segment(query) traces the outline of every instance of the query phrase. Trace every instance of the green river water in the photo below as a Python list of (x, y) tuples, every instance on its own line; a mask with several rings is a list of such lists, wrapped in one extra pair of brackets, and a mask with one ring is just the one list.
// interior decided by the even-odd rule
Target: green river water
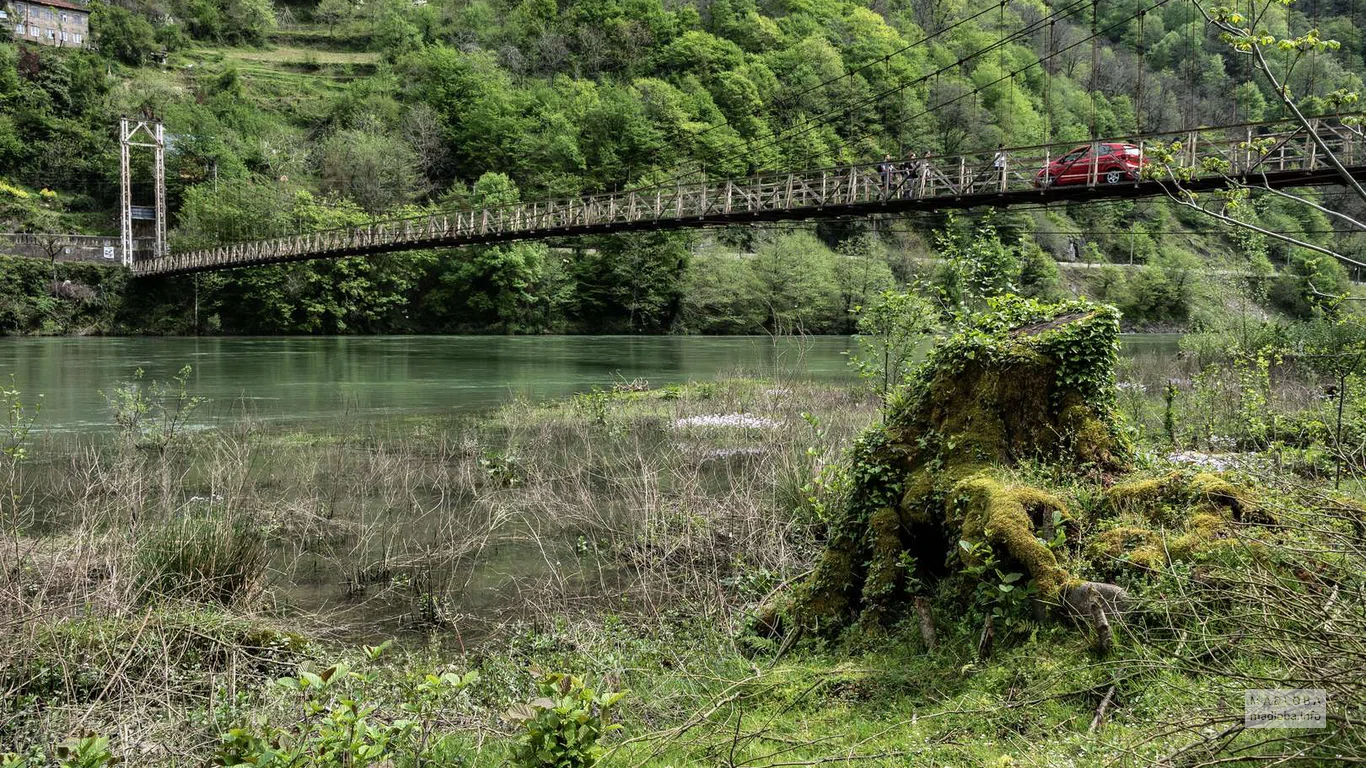
[[(12, 375), (27, 399), (43, 394), (38, 429), (56, 432), (95, 431), (111, 426), (113, 417), (101, 392), (110, 392), (141, 367), (147, 379), (166, 380), (185, 364), (193, 367), (190, 392), (209, 400), (194, 417), (202, 424), (222, 423), (246, 415), (262, 420), (326, 424), (340, 418), (374, 420), (418, 414), (470, 413), (495, 406), (516, 394), (542, 401), (642, 377), (654, 386), (740, 374), (763, 376), (785, 375), (828, 380), (853, 379), (846, 355), (852, 341), (845, 337), (772, 338), (762, 337), (526, 337), (418, 337), (142, 338), (0, 338), (0, 381)], [(1176, 335), (1128, 335), (1123, 342), (1124, 355), (1159, 366), (1176, 353)]]

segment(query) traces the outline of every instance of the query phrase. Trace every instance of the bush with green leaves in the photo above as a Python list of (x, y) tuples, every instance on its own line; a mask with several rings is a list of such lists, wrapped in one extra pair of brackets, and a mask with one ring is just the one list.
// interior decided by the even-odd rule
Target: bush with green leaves
[(110, 738), (102, 736), (90, 735), (83, 737), (71, 739), (57, 745), (50, 756), (41, 749), (30, 750), (22, 753), (0, 753), (0, 768), (43, 768), (54, 765), (58, 768), (104, 768), (123, 762), (110, 751)]
[(863, 380), (878, 391), (885, 400), (895, 383), (899, 383), (910, 373), (917, 349), (936, 328), (934, 308), (917, 293), (909, 291), (884, 291), (871, 306), (855, 308), (858, 315), (856, 342), (857, 348), (851, 355), (850, 362)]
[(41, 400), (34, 404), (25, 404), (15, 381), (15, 377), (11, 373), (9, 385), (0, 385), (0, 408), (4, 409), (5, 419), (0, 425), (0, 457), (16, 464), (25, 460), (28, 456), (26, 445), (34, 422), (41, 410)]
[(996, 228), (989, 218), (974, 225), (962, 224), (950, 214), (943, 228), (934, 233), (936, 249), (943, 260), (935, 280), (943, 313), (951, 318), (984, 309), (988, 299), (1017, 292), (1021, 271), (1017, 245), (1004, 244)]
[(538, 684), (540, 696), (527, 703), (516, 705), (507, 712), (507, 718), (518, 725), (520, 734), (511, 756), (511, 763), (520, 768), (593, 768), (606, 751), (601, 742), (606, 733), (621, 729), (622, 725), (611, 722), (611, 708), (627, 695), (627, 691), (597, 693), (577, 677), (566, 674), (552, 674)]
[[(353, 767), (405, 765), (424, 766), (457, 764), (432, 726), (440, 712), (479, 678), (476, 672), (428, 674), (413, 686), (397, 714), (383, 712), (367, 695), (367, 685), (376, 682), (377, 675), (353, 670), (341, 662), (318, 672), (305, 664), (296, 676), (277, 679), (274, 686), (297, 698), (287, 714), (277, 720), (261, 715), (222, 734), (213, 764), (224, 766), (340, 766)], [(365, 648), (370, 661), (377, 659), (388, 646), (387, 642), (381, 646)]]
[(102, 393), (113, 412), (116, 425), (127, 442), (134, 447), (164, 454), (184, 438), (189, 425), (189, 417), (206, 399), (191, 395), (188, 390), (188, 382), (193, 369), (187, 364), (180, 369), (170, 382), (151, 381), (147, 386), (143, 384), (145, 373), (140, 367), (134, 371), (133, 380), (119, 385), (110, 396)]

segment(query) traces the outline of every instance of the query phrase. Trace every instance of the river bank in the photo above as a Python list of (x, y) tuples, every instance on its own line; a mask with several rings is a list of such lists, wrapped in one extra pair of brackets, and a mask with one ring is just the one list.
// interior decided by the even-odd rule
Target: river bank
[[(133, 280), (117, 266), (0, 256), (0, 336), (166, 336), (520, 334), (736, 335), (801, 332), (812, 335), (848, 335), (856, 330), (856, 308), (875, 304), (881, 291), (899, 288), (918, 291), (936, 305), (960, 295), (963, 265), (916, 251), (896, 255), (879, 246), (876, 258), (837, 255), (809, 236), (793, 236), (772, 254), (732, 253), (702, 248), (690, 258), (679, 255), (674, 277), (645, 296), (640, 286), (613, 286), (571, 285), (563, 274), (558, 283), (530, 286), (505, 308), (499, 300), (466, 296), (478, 287), (443, 283), (420, 275), (423, 266), (448, 263), (431, 255), (409, 257), (383, 257), (373, 261), (275, 266), (175, 278)], [(1178, 332), (1220, 323), (1233, 306), (1271, 315), (1304, 313), (1304, 276), (1286, 272), (1253, 273), (1217, 260), (1203, 263), (1193, 257), (1149, 263), (1055, 262), (1035, 253), (995, 279), (1033, 297), (1083, 296), (1120, 306), (1127, 332)], [(568, 250), (560, 255), (567, 264), (582, 253)], [(772, 306), (794, 307), (775, 315)], [(1339, 289), (1354, 290), (1343, 277)]]
[(121, 755), (134, 749), (146, 765), (211, 754), (223, 723), (280, 705), (267, 682), (306, 662), (364, 658), (363, 645), (398, 640), (381, 678), (402, 688), (410, 670), (478, 666), (483, 676), (472, 732), (459, 729), (458, 743), (501, 728), (495, 714), (530, 691), (535, 666), (516, 650), (529, 643), (547, 664), (581, 627), (592, 627), (593, 644), (615, 635), (649, 653), (693, 653), (650, 636), (668, 631), (704, 632), (737, 663), (730, 633), (741, 626), (745, 604), (801, 570), (815, 544), (816, 515), (779, 512), (802, 506), (814, 464), (829, 460), (876, 411), (871, 401), (846, 389), (801, 382), (736, 380), (644, 389), (632, 384), (539, 405), (521, 400), (479, 417), (421, 418), (327, 433), (241, 423), (225, 429), (184, 431), (170, 414), (187, 402), (171, 391), (147, 407), (148, 421), (115, 437), (55, 453), (34, 446), (24, 462), (6, 464), (14, 496), (5, 500), (4, 617), (16, 640), (0, 663), (0, 676), (13, 692), (1, 717), (4, 744), (49, 745), (86, 730), (116, 736)]

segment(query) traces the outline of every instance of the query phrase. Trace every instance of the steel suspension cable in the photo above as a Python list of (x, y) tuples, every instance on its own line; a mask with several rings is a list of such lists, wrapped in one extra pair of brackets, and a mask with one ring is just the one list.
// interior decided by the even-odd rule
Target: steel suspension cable
[(1143, 135), (1143, 89), (1146, 66), (1145, 53), (1145, 40), (1144, 35), (1146, 11), (1142, 8), (1144, 0), (1138, 0), (1139, 13), (1138, 20), (1138, 73), (1136, 89), (1135, 112), (1135, 124), (1137, 134)]
[[(941, 102), (909, 117), (907, 121), (919, 118), (971, 96), (975, 97), (978, 92), (997, 84), (1010, 77), (1017, 76), (1037, 66), (1042, 66), (1046, 59), (1040, 59), (1019, 68), (1008, 74), (980, 86), (972, 91)], [(1104, 35), (1137, 18), (1139, 14), (1135, 13), (1100, 30), (1095, 34)], [(1059, 56), (1068, 51), (1090, 42), (1091, 38), (1086, 37), (1056, 51), (1055, 56)], [(1173, 0), (1157, 0), (1149, 10), (1154, 10), (1165, 5)], [(866, 134), (857, 140), (866, 138), (871, 134)]]
[(1094, 142), (1098, 135), (1097, 116), (1097, 110), (1096, 103), (1097, 99), (1099, 59), (1098, 52), (1097, 17), (1098, 0), (1091, 0), (1091, 34), (1090, 38), (1091, 46), (1090, 91), (1090, 140)]
[[(1054, 12), (1008, 36), (962, 56), (955, 62), (872, 95), (845, 107), (831, 110), (816, 116), (807, 118), (804, 122), (766, 139), (760, 145), (749, 144), (744, 149), (721, 157), (716, 163), (731, 161), (739, 157), (778, 145), (782, 141), (804, 135), (828, 123), (831, 119), (849, 116), (857, 109), (874, 104), (893, 94), (904, 92), (908, 88), (927, 83), (941, 75), (952, 72), (971, 60), (977, 59), (1036, 31), (1049, 21), (1066, 18), (1085, 8), (1093, 0), (1075, 0), (1062, 9)], [(662, 182), (625, 190), (627, 192), (651, 189), (684, 179), (696, 171), (680, 171)], [(895, 120), (893, 124), (905, 124), (908, 120)], [(867, 138), (870, 134), (864, 133), (859, 139)], [(1000, 83), (1000, 78), (992, 83)], [(974, 89), (974, 94), (982, 89)]]
[[(794, 93), (775, 100), (766, 107), (770, 110), (785, 107), (793, 104), (802, 97), (845, 80), (869, 70), (879, 65), (887, 66), (892, 59), (930, 42), (986, 15), (998, 6), (989, 6), (938, 31), (928, 34), (909, 44), (880, 58), (847, 71), (837, 76), (823, 80)], [(689, 137), (695, 140), (724, 127), (734, 127), (723, 114), (721, 122), (710, 126)], [(1000, 0), (999, 7), (1003, 9), (1009, 0)]]
[[(802, 123), (779, 132), (757, 145), (750, 142), (744, 148), (713, 161), (714, 165), (730, 162), (740, 157), (777, 145), (782, 141), (806, 134), (835, 118), (848, 117), (852, 119), (855, 110), (878, 102), (892, 94), (903, 92), (908, 88), (925, 83), (943, 73), (949, 72), (972, 60), (988, 54), (995, 50), (1037, 30), (1046, 22), (1066, 18), (1076, 13), (1092, 0), (1075, 0), (1070, 4), (1057, 10), (1002, 39), (984, 46), (961, 57), (954, 63), (872, 95), (846, 107), (828, 110), (814, 117), (808, 117)], [(619, 195), (664, 187), (679, 182), (699, 171), (694, 170), (678, 171), (663, 180), (620, 190)], [(925, 38), (917, 43), (926, 41), (993, 10), (997, 6), (992, 6), (966, 19)], [(850, 72), (828, 80), (826, 84), (853, 77)], [(434, 208), (434, 213), (464, 209), (457, 207)], [(700, 136), (722, 125), (708, 127), (694, 136)], [(861, 71), (880, 62), (879, 60), (854, 71)], [(892, 124), (905, 124), (908, 120), (895, 120)], [(860, 139), (865, 138), (870, 134), (865, 134)], [(904, 50), (914, 46), (905, 46)]]

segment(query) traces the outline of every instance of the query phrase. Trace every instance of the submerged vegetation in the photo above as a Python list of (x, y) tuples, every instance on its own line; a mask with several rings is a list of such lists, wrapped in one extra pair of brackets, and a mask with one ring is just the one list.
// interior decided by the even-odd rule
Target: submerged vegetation
[[(26, 450), (6, 452), (5, 545), (0, 548), (0, 621), (15, 629), (0, 658), (0, 739), (12, 752), (6, 765), (201, 764), (433, 765), (808, 765), (837, 760), (864, 765), (1251, 765), (1277, 759), (1309, 766), (1364, 756), (1366, 522), (1358, 454), (1294, 425), (1333, 424), (1342, 405), (1342, 435), (1366, 434), (1366, 400), (1353, 368), (1329, 400), (1316, 393), (1332, 373), (1286, 344), (1246, 354), (1224, 335), (1222, 357), (1185, 357), (1181, 374), (1116, 365), (1116, 315), (1108, 306), (1009, 299), (961, 326), (885, 398), (874, 362), (895, 359), (870, 342), (866, 386), (815, 385), (799, 378), (727, 380), (657, 388), (639, 380), (549, 403), (514, 402), (476, 418), (425, 418), (304, 432), (242, 420), (230, 428), (187, 432), (163, 450), (126, 439), (97, 440), (10, 431)], [(1284, 731), (1246, 727), (1243, 691), (1278, 686), (1326, 690), (1324, 726)], [(4, 393), (21, 426), (33, 412), (11, 388)]]

